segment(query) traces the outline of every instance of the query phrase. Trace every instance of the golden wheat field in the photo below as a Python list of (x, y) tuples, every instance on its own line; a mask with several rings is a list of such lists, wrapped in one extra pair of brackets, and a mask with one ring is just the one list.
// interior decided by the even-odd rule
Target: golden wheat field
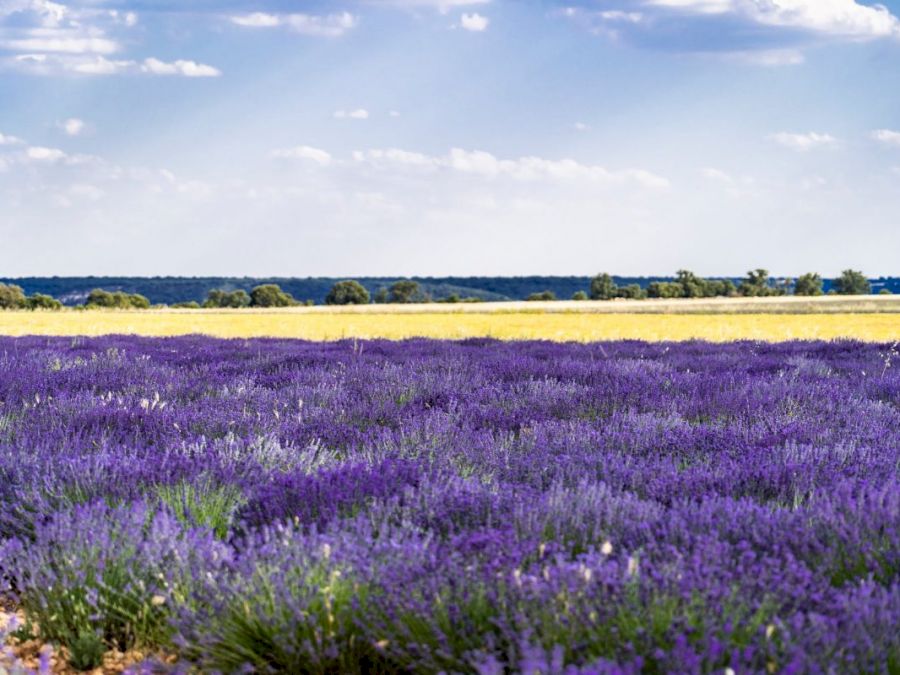
[(72, 335), (135, 334), (149, 336), (201, 334), (227, 338), (264, 337), (285, 337), (327, 341), (348, 338), (376, 338), (399, 339), (418, 337), (453, 339), (487, 337), (509, 340), (538, 339), (561, 341), (582, 341), (639, 339), (651, 341), (701, 339), (713, 341), (853, 338), (867, 341), (890, 342), (900, 339), (900, 314), (896, 313), (624, 313), (581, 311), (546, 311), (523, 305), (521, 309), (466, 308), (462, 310), (368, 307), (363, 311), (330, 310), (325, 308), (273, 310), (203, 310), (16, 312), (0, 312), (0, 335)]

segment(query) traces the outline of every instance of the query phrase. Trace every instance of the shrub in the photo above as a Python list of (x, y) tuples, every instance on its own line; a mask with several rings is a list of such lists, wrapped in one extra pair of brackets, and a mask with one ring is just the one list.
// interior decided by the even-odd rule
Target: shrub
[(589, 299), (588, 294), (584, 291), (576, 291), (573, 295), (571, 299), (574, 301), (584, 301)]
[(871, 284), (862, 272), (850, 269), (842, 272), (841, 276), (834, 281), (834, 289), (838, 295), (867, 295), (871, 293)]
[(746, 278), (739, 284), (738, 291), (743, 297), (765, 297), (785, 295), (787, 290), (782, 286), (778, 286), (774, 285), (769, 275), (768, 270), (761, 268), (749, 271)]
[(145, 296), (138, 294), (129, 294), (122, 291), (111, 292), (101, 289), (94, 289), (88, 296), (84, 304), (86, 308), (93, 309), (97, 308), (120, 309), (150, 309), (150, 302)]
[(617, 297), (621, 298), (637, 300), (644, 299), (648, 296), (646, 292), (639, 284), (630, 284), (628, 285), (617, 289)]
[(878, 294), (881, 295), (893, 295), (892, 291), (888, 288), (884, 287), (879, 290)]
[(389, 289), (387, 302), (392, 303), (405, 304), (425, 301), (425, 297), (421, 290), (420, 286), (417, 282), (410, 280), (402, 280), (394, 283)]
[(329, 292), (325, 300), (326, 305), (361, 305), (370, 303), (370, 295), (367, 289), (361, 284), (353, 279), (336, 283)]
[(794, 294), (798, 296), (818, 296), (823, 295), (823, 281), (821, 277), (818, 273), (807, 273), (800, 276), (797, 280), (794, 287)]
[(19, 309), (23, 307), (26, 301), (23, 289), (17, 285), (0, 283), (0, 309)]
[(590, 287), (590, 298), (593, 300), (610, 300), (616, 297), (617, 287), (611, 276), (607, 272), (596, 276), (592, 279)]
[(172, 308), (179, 309), (200, 309), (200, 304), (195, 301), (189, 301), (185, 302), (181, 302), (171, 305)]
[(207, 298), (203, 304), (204, 308), (239, 308), (248, 307), (251, 303), (251, 297), (247, 292), (241, 289), (230, 291), (215, 289), (208, 292)]
[(533, 293), (526, 298), (526, 301), (554, 301), (557, 299), (555, 293), (549, 290), (542, 291), (544, 292)]
[(34, 294), (25, 300), (24, 307), (31, 310), (43, 309), (48, 310), (59, 310), (63, 307), (62, 303), (49, 295), (39, 294)]
[(298, 304), (291, 295), (285, 292), (277, 284), (265, 284), (253, 288), (250, 294), (250, 306), (263, 308), (296, 306)]

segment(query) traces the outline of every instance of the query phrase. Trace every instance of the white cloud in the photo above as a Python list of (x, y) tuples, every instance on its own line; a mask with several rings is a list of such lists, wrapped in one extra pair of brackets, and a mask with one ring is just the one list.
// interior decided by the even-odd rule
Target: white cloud
[(435, 9), (444, 15), (453, 9), (481, 5), (489, 4), (492, 0), (368, 0), (369, 4), (375, 4), (392, 6), (407, 9)]
[(305, 35), (328, 37), (339, 37), (356, 26), (357, 18), (348, 12), (343, 12), (324, 15), (316, 15), (299, 13), (287, 14), (272, 14), (258, 12), (249, 14), (229, 17), (232, 23), (239, 26), (253, 28), (264, 28), (285, 27), (297, 33)]
[(590, 130), (591, 128), (588, 124), (581, 122), (575, 122), (572, 127), (575, 131), (581, 132), (585, 132)]
[(875, 140), (886, 145), (897, 147), (900, 147), (900, 132), (886, 129), (872, 131), (871, 137)]
[(331, 163), (332, 157), (327, 151), (309, 146), (299, 146), (293, 148), (279, 149), (272, 151), (271, 155), (273, 158), (286, 159), (298, 159), (309, 160), (323, 166)]
[(765, 49), (767, 50), (729, 52), (726, 57), (737, 62), (760, 66), (771, 67), (775, 67), (797, 65), (804, 64), (805, 58), (803, 52), (797, 49)]
[(332, 116), (336, 119), (342, 119), (365, 120), (369, 118), (369, 112), (365, 109), (362, 108), (348, 111), (342, 109), (334, 112)]
[(388, 115), (393, 118), (397, 118), (401, 116), (401, 113), (395, 110), (391, 110)]
[(488, 28), (490, 21), (488, 18), (477, 13), (468, 14), (466, 13), (460, 17), (460, 24), (463, 29), (473, 32), (483, 32)]
[(29, 161), (54, 163), (66, 159), (67, 157), (66, 153), (60, 149), (37, 146), (27, 147), (25, 152), (25, 156)]
[(712, 167), (702, 168), (701, 172), (704, 177), (712, 181), (730, 185), (734, 183), (734, 179), (727, 173), (719, 169), (718, 169)]
[(504, 178), (525, 182), (544, 181), (568, 182), (577, 181), (605, 184), (618, 184), (629, 183), (648, 188), (660, 189), (669, 187), (669, 180), (642, 169), (609, 170), (601, 166), (584, 164), (571, 159), (553, 160), (531, 156), (518, 159), (501, 159), (488, 152), (454, 148), (445, 156), (432, 156), (398, 149), (374, 150), (354, 153), (354, 162), (367, 164), (377, 168), (386, 168), (392, 165), (421, 170), (448, 170), (456, 173), (489, 179)]
[(203, 77), (216, 77), (221, 75), (220, 71), (212, 66), (188, 60), (179, 60), (172, 62), (166, 62), (150, 57), (141, 62), (130, 60), (116, 60), (108, 59), (101, 55), (88, 56), (78, 55), (20, 54), (5, 61), (6, 65), (34, 74), (45, 75), (73, 74), (77, 75), (104, 76), (128, 74), (140, 74), (164, 76), (179, 76), (196, 78)]
[(282, 24), (281, 16), (259, 12), (249, 14), (229, 17), (233, 24), (245, 27), (261, 28), (262, 27), (276, 27)]
[(15, 136), (7, 135), (0, 133), (0, 146), (8, 145), (18, 145), (23, 144), (23, 141)]
[(164, 62), (154, 58), (146, 58), (140, 66), (141, 71), (156, 75), (178, 75), (186, 77), (217, 77), (221, 75), (221, 71), (214, 67), (189, 60), (177, 60), (173, 62)]
[(829, 134), (812, 132), (808, 133), (795, 133), (781, 132), (770, 135), (770, 139), (779, 144), (790, 149), (803, 152), (819, 148), (833, 147), (838, 143), (837, 139)]
[(884, 5), (864, 5), (852, 0), (649, 0), (648, 4), (656, 6), (700, 14), (733, 14), (762, 25), (799, 29), (828, 35), (865, 38), (874, 38), (900, 35), (900, 20)]
[(82, 134), (86, 126), (83, 120), (76, 118), (71, 118), (61, 122), (57, 125), (69, 136), (78, 136)]
[(68, 34), (47, 34), (0, 41), (0, 48), (17, 52), (40, 52), (76, 54), (111, 54), (119, 50), (118, 43), (110, 39), (99, 37), (81, 37)]

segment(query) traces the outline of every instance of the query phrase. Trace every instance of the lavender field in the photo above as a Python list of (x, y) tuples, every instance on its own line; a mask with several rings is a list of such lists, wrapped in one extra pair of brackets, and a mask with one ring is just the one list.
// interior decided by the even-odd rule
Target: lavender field
[(895, 346), (851, 342), (554, 344), (541, 342), (439, 341), (313, 343), (275, 340), (0, 337), (0, 594), (21, 619), (7, 630), (9, 669), (17, 644), (30, 640), (55, 646), (74, 669), (94, 668), (108, 651), (140, 650), (149, 657), (143, 669), (275, 673), (723, 673), (900, 673), (900, 363)]

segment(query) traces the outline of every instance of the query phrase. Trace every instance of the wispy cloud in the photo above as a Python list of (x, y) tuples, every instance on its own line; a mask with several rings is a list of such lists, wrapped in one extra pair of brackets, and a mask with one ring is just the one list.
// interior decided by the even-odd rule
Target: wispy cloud
[(488, 28), (490, 21), (488, 18), (477, 13), (467, 14), (469, 13), (463, 13), (460, 19), (460, 26), (467, 31), (476, 32), (483, 32)]
[(361, 108), (349, 111), (341, 109), (334, 112), (332, 116), (336, 119), (367, 120), (370, 115), (367, 109)]
[(304, 35), (327, 37), (340, 37), (357, 25), (358, 20), (356, 16), (347, 11), (325, 15), (317, 15), (301, 13), (281, 14), (274, 14), (258, 12), (242, 15), (236, 15), (229, 17), (231, 22), (236, 25), (248, 28), (269, 28), (284, 27), (296, 33)]
[(85, 131), (86, 125), (83, 120), (76, 118), (70, 118), (58, 123), (58, 127), (67, 135), (73, 137), (81, 135)]
[(780, 145), (795, 151), (806, 152), (814, 149), (832, 147), (837, 146), (838, 140), (830, 134), (813, 132), (807, 133), (798, 133), (780, 132), (770, 135), (769, 138)]
[(270, 153), (271, 157), (279, 159), (295, 159), (308, 160), (323, 166), (331, 163), (332, 159), (331, 154), (324, 150), (309, 146), (303, 145), (297, 147), (274, 150)]
[(894, 147), (900, 147), (900, 132), (887, 129), (879, 129), (881, 130), (876, 130), (871, 133), (872, 138), (882, 144)]
[(58, 75), (63, 74), (93, 76), (132, 75), (179, 76), (193, 78), (204, 78), (217, 77), (222, 74), (218, 68), (190, 60), (179, 60), (167, 62), (151, 57), (139, 62), (134, 60), (109, 59), (101, 55), (24, 54), (12, 57), (3, 62), (7, 67), (39, 75)]

